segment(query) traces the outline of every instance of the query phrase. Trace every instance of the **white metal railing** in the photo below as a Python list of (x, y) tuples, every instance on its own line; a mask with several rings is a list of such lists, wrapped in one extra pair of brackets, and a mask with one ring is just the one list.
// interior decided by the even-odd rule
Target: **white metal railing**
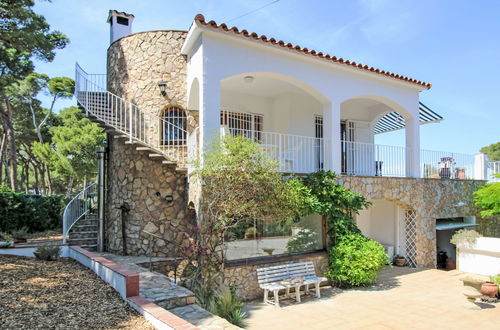
[(349, 175), (384, 176), (402, 177), (406, 176), (406, 152), (404, 147), (373, 144), (369, 143), (354, 142), (348, 141), (341, 141), (341, 155), (342, 173)]
[(229, 128), (228, 126), (222, 126), (222, 135), (243, 136), (247, 137), (259, 143), (261, 147), (269, 156), (280, 164), (278, 171), (290, 173), (310, 173), (325, 168), (325, 150), (329, 150), (329, 143), (327, 139), (313, 137), (269, 132), (258, 131), (249, 129)]
[(463, 179), (474, 179), (474, 164), (475, 162), (474, 155), (439, 151), (421, 150), (420, 155), (420, 164), (421, 176), (424, 178), (440, 178)]
[(84, 216), (89, 213), (96, 209), (97, 205), (97, 183), (95, 182), (86, 187), (73, 198), (66, 206), (63, 213), (63, 243), (66, 243), (67, 237), (73, 225)]
[[(145, 111), (136, 105), (114, 94), (107, 91), (105, 75), (97, 74), (88, 74), (76, 63), (75, 82), (75, 94), (79, 104), (84, 108), (87, 114), (91, 114), (108, 125), (128, 136), (130, 142), (135, 142), (150, 148), (156, 153), (162, 154), (170, 160), (178, 162), (182, 166), (187, 165), (187, 138), (186, 121), (172, 120)], [(183, 127), (179, 126), (179, 122)]]
[(489, 182), (500, 182), (500, 178), (499, 178), (494, 175), (500, 174), (500, 161), (491, 161), (493, 162), (488, 162), (487, 174), (487, 178)]

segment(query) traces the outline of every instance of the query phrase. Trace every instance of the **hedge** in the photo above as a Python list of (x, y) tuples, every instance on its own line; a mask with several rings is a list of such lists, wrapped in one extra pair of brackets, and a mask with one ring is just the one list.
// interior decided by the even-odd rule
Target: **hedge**
[(62, 228), (62, 215), (67, 199), (62, 195), (38, 195), (13, 192), (0, 192), (0, 232), (9, 232), (26, 227), (29, 232), (37, 232), (52, 229)]

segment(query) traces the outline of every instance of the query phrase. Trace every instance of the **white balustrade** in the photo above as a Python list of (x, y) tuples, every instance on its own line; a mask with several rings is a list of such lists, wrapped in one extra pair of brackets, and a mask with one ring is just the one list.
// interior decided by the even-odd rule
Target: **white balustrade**
[(86, 187), (71, 200), (66, 206), (63, 213), (63, 243), (65, 244), (70, 230), (75, 223), (87, 214), (89, 214), (93, 210), (97, 210), (97, 183), (95, 182)]
[(167, 120), (164, 118), (146, 111), (134, 104), (118, 96), (107, 91), (106, 86), (106, 79), (105, 75), (97, 74), (87, 74), (77, 63), (76, 68), (76, 83), (75, 94), (79, 104), (84, 108), (86, 113), (94, 116), (108, 125), (128, 136), (130, 142), (138, 143), (150, 148), (156, 153), (164, 154), (168, 159), (177, 162), (182, 165), (187, 165), (187, 132), (185, 127), (180, 127), (175, 124), (180, 121), (174, 120)]
[(421, 174), (423, 178), (440, 178), (463, 179), (474, 179), (474, 155), (439, 151), (421, 150)]
[(488, 164), (487, 177), (489, 182), (500, 182), (500, 178), (496, 177), (496, 175), (500, 174), (500, 161), (491, 161), (493, 162), (488, 162)]

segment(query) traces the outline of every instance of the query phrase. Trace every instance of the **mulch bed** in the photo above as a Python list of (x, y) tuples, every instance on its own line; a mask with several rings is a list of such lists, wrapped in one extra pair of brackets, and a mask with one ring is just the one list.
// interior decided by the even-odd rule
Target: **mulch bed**
[(154, 329), (150, 323), (125, 303), (114, 289), (103, 282), (91, 271), (75, 261), (71, 259), (62, 258), (56, 261), (43, 261), (32, 258), (0, 255), (0, 329), (117, 329)]

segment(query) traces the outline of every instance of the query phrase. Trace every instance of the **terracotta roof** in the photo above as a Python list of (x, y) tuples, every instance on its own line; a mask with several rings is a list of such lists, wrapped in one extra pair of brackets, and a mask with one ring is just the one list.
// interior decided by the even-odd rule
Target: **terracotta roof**
[(427, 89), (431, 88), (432, 84), (428, 83), (404, 76), (379, 69), (334, 56), (313, 50), (309, 50), (298, 45), (294, 45), (290, 43), (286, 43), (281, 40), (278, 41), (274, 38), (269, 38), (264, 35), (258, 35), (256, 32), (250, 33), (246, 30), (240, 30), (234, 26), (230, 28), (225, 24), (223, 23), (219, 25), (213, 20), (206, 22), (205, 18), (201, 13), (195, 16), (194, 21), (211, 28), (227, 32), (231, 32), (242, 37), (261, 41), (277, 47), (286, 48), (301, 53), (321, 58), (328, 61), (349, 66), (370, 72), (371, 72), (422, 86)]
[(115, 10), (109, 10), (108, 18), (108, 22), (110, 17), (111, 17), (112, 13), (114, 13), (118, 15), (126, 16), (131, 17), (136, 17), (132, 14), (126, 13), (127, 12), (122, 12)]

